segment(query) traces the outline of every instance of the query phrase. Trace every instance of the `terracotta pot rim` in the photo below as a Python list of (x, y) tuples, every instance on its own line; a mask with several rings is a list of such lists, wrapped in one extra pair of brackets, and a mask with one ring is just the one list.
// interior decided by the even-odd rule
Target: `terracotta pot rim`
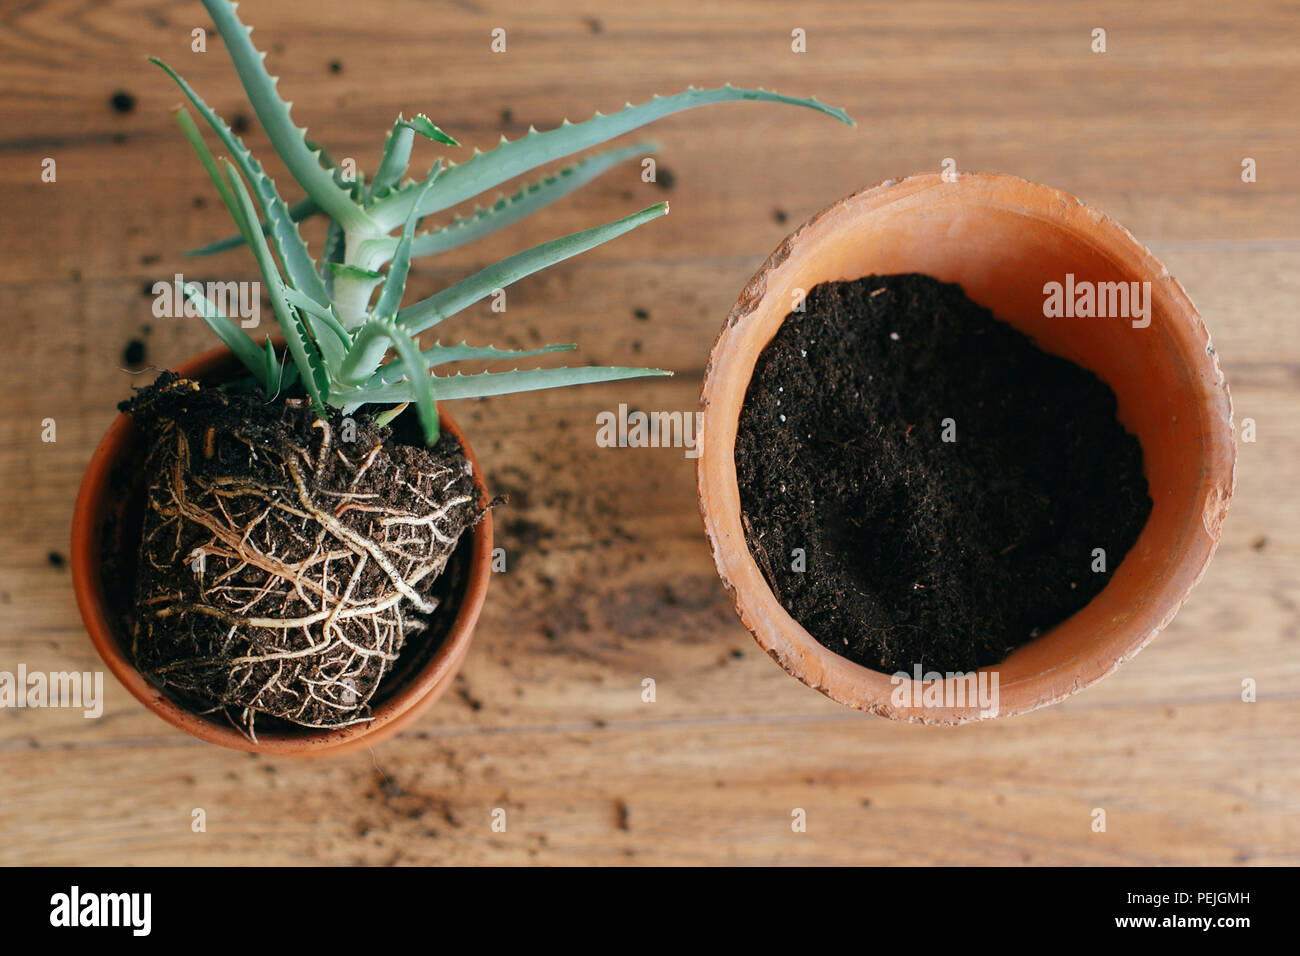
[[(741, 532), (739, 548), (723, 545), (740, 527), (739, 516), (714, 514), (710, 484), (710, 412), (721, 377), (741, 373), (726, 366), (739, 360), (730, 347), (738, 326), (758, 310), (766, 295), (769, 276), (783, 266), (803, 239), (824, 220), (851, 205), (871, 201), (872, 212), (951, 186), (938, 173), (922, 173), (887, 180), (849, 195), (814, 214), (782, 240), (744, 288), (714, 342), (705, 368), (699, 404), (703, 420), (699, 442), (704, 451), (697, 461), (697, 496), (707, 540), (718, 574), (741, 621), (765, 652), (797, 679), (842, 704), (891, 719), (932, 724), (959, 724), (983, 718), (976, 713), (918, 707), (897, 708), (890, 702), (890, 675), (861, 666), (824, 647), (781, 607), (757, 567)], [(1072, 230), (1071, 235), (1111, 263), (1125, 263), (1151, 280), (1153, 289), (1160, 284), (1176, 308), (1172, 317), (1179, 325), (1180, 340), (1200, 345), (1214, 372), (1209, 385), (1189, 370), (1188, 383), (1219, 424), (1208, 436), (1200, 484), (1226, 476), (1222, 491), (1206, 507), (1203, 519), (1210, 541), (1198, 551), (1183, 556), (1194, 569), (1185, 587), (1165, 605), (1155, 626), (1133, 635), (1121, 653), (1110, 656), (1077, 653), (1058, 660), (1037, 674), (1020, 676), (1001, 685), (1003, 704), (996, 717), (1012, 716), (1058, 702), (1106, 676), (1137, 654), (1171, 621), (1203, 575), (1218, 545), (1221, 527), (1236, 480), (1236, 451), (1230, 395), (1204, 323), (1181, 284), (1124, 226), (1066, 192), (1006, 174), (962, 173), (957, 178), (968, 183), (1011, 186), (1033, 192), (1041, 202), (1016, 209), (1016, 213), (1066, 228), (1068, 215), (1083, 215), (1094, 229), (1093, 235)], [(757, 574), (767, 600), (777, 605), (785, 619), (778, 635), (757, 610), (758, 599), (735, 582), (743, 565), (747, 581)], [(820, 666), (804, 667), (805, 656), (841, 661), (828, 676)], [(734, 446), (724, 450), (728, 460), (717, 468), (735, 483)], [(962, 202), (981, 208), (1006, 208), (963, 195)], [(1073, 672), (1073, 680), (1065, 685), (1059, 679)]]
[[(375, 708), (372, 721), (338, 729), (304, 729), (299, 732), (259, 733), (257, 745), (235, 729), (187, 710), (147, 681), (130, 661), (114, 633), (107, 614), (100, 577), (100, 535), (96, 522), (111, 470), (136, 428), (129, 415), (121, 413), (108, 428), (88, 463), (74, 508), (71, 547), (71, 570), (77, 602), (92, 643), (112, 673), (136, 699), (168, 723), (201, 740), (234, 749), (262, 754), (310, 757), (332, 755), (370, 746), (394, 735), (420, 715), (444, 691), (465, 657), (487, 592), (492, 548), (492, 517), (490, 511), (468, 533), (471, 539), (467, 580), (457, 602), (455, 618), (440, 647), (425, 665)], [(218, 347), (197, 355), (173, 369), (178, 375), (195, 378), (210, 374), (236, 361), (228, 348)], [(472, 468), (474, 481), (483, 502), (487, 501), (486, 487), (479, 461), (457, 423), (439, 404), (440, 426), (458, 440)]]

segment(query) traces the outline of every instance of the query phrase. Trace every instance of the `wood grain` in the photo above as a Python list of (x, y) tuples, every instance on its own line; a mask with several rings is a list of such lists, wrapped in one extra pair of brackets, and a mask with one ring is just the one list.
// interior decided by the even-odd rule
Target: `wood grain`
[[(577, 340), (587, 361), (662, 364), (678, 376), (637, 386), (635, 402), (645, 408), (693, 410), (707, 348), (744, 282), (790, 228), (844, 193), (955, 157), (960, 168), (1011, 172), (1071, 191), (1123, 221), (1179, 275), (1211, 327), (1241, 419), (1255, 419), (1259, 440), (1241, 447), (1238, 489), (1218, 557), (1173, 626), (1136, 660), (1068, 703), (1018, 719), (949, 730), (896, 725), (847, 712), (789, 678), (759, 652), (734, 616), (713, 572), (696, 512), (692, 462), (675, 449), (597, 449), (594, 416), (629, 396), (617, 385), (461, 403), (456, 409), (497, 489), (513, 496), (497, 525), (510, 570), (496, 577), (462, 679), (413, 731), (363, 754), (307, 764), (226, 753), (172, 731), (107, 678), (105, 716), (93, 721), (67, 710), (0, 710), (0, 863), (1252, 863), (1300, 863), (1300, 606), (1297, 465), (1300, 461), (1300, 184), (1296, 179), (1300, 54), (1295, 4), (961, 3), (661, 3), (640, 5), (380, 2), (292, 4), (250, 0), (240, 6), (312, 135), (369, 168), (394, 114), (423, 110), (472, 147), (694, 84), (757, 84), (847, 107), (856, 130), (805, 111), (748, 104), (677, 116), (652, 129), (673, 186), (644, 184), (631, 164), (512, 231), (414, 270), (411, 294), (425, 294), (505, 253), (670, 198), (670, 217), (510, 289), (507, 314), (471, 309), (451, 332), (503, 345)], [(143, 57), (163, 54), (227, 117), (246, 110), (219, 41), (203, 56), (189, 53), (189, 30), (206, 22), (198, 2), (31, 0), (0, 19), (0, 323), (8, 365), (0, 389), (0, 670), (94, 669), (98, 662), (79, 621), (63, 556), (80, 473), (121, 398), (142, 378), (122, 369), (123, 345), (139, 337), (157, 367), (176, 363), (211, 343), (197, 322), (152, 318), (146, 286), (174, 274), (253, 278), (243, 252), (195, 263), (175, 251), (228, 231), (209, 189), (166, 112), (178, 96)], [(509, 53), (490, 54), (488, 32), (505, 26)], [(1088, 52), (1092, 27), (1108, 29), (1108, 53)], [(790, 53), (792, 28), (808, 31), (808, 54)], [(58, 183), (39, 182), (42, 158), (57, 159)], [(1244, 156), (1258, 160), (1259, 182), (1239, 181)], [(109, 108), (117, 90), (136, 97), (129, 114)], [(1107, 833), (1089, 829), (1094, 807), (1108, 810)], [(808, 811), (808, 832), (791, 832), (792, 809)], [(1259, 702), (1240, 702), (1246, 677), (1258, 681)], [(640, 681), (656, 678), (657, 702), (642, 703)], [(207, 811), (207, 833), (190, 832), (193, 808)], [(44, 418), (57, 420), (57, 443), (39, 440)], [(493, 809), (506, 810), (507, 832), (491, 831)], [(246, 138), (265, 159), (267, 142), (256, 128)]]

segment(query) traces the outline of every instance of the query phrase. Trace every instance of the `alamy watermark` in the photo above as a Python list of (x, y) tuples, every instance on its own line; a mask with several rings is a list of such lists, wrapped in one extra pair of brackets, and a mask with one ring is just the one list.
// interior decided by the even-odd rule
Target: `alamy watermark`
[(256, 328), (260, 324), (261, 284), (256, 281), (209, 281), (205, 282), (187, 281), (177, 272), (170, 283), (163, 280), (154, 283), (151, 290), (154, 296), (153, 315), (159, 318), (202, 318), (201, 303), (204, 298), (216, 312), (233, 319), (238, 318), (243, 329)]
[(636, 410), (629, 412), (627, 404), (620, 404), (617, 411), (602, 411), (596, 415), (597, 430), (596, 441), (598, 447), (657, 447), (683, 448), (685, 458), (698, 458), (700, 454), (698, 439), (702, 424), (702, 412), (659, 411), (647, 412)]
[(52, 894), (50, 901), (51, 909), (49, 920), (52, 927), (61, 928), (89, 927), (94, 928), (130, 928), (135, 937), (148, 936), (151, 931), (152, 895), (147, 892), (100, 893), (84, 892), (76, 885), (72, 885), (69, 892)]
[(67, 708), (82, 709), (85, 719), (99, 718), (103, 712), (103, 672), (29, 672), (25, 664), (19, 664), (16, 673), (0, 670), (0, 708)]
[(1131, 318), (1132, 328), (1147, 328), (1151, 322), (1151, 281), (1109, 282), (1076, 281), (1073, 273), (1067, 273), (1064, 282), (1048, 281), (1043, 287), (1044, 300), (1043, 315), (1050, 318)]
[(925, 707), (930, 708), (962, 708), (970, 706), (978, 707), (982, 717), (996, 717), (999, 711), (999, 675), (997, 671), (982, 670), (977, 672), (923, 672), (920, 665), (915, 665), (912, 675), (903, 670), (893, 674), (890, 679), (892, 685), (891, 704), (897, 708)]

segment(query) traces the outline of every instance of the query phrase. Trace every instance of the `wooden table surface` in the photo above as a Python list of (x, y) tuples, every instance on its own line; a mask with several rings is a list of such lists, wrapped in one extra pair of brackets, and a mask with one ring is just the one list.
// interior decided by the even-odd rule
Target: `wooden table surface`
[[(103, 717), (56, 709), (0, 711), (0, 862), (117, 864), (420, 863), (1293, 864), (1300, 861), (1300, 604), (1297, 464), (1300, 460), (1300, 21), (1295, 4), (700, 2), (277, 2), (250, 0), (240, 5), (296, 113), (333, 152), (371, 170), (395, 114), (423, 111), (470, 146), (694, 85), (761, 85), (847, 107), (856, 130), (807, 111), (745, 103), (679, 115), (652, 128), (668, 177), (646, 185), (632, 163), (517, 228), (414, 270), (411, 293), (422, 296), (504, 254), (671, 198), (671, 216), (511, 288), (507, 313), (470, 309), (449, 333), (496, 344), (580, 341), (583, 360), (674, 368), (675, 379), (459, 403), (456, 407), (495, 489), (512, 495), (496, 520), (509, 571), (495, 576), (468, 661), (454, 688), (407, 733), (372, 750), (316, 763), (250, 756), (199, 743), (153, 717), (106, 674)], [(1070, 191), (1121, 220), (1179, 276), (1210, 326), (1241, 420), (1255, 419), (1258, 442), (1241, 446), (1238, 488), (1217, 558), (1177, 620), (1137, 660), (1071, 700), (1024, 717), (950, 729), (895, 724), (843, 709), (785, 675), (746, 635), (715, 576), (696, 510), (693, 463), (678, 449), (599, 449), (594, 415), (626, 399), (643, 408), (693, 411), (706, 354), (740, 288), (784, 234), (833, 199), (886, 178), (938, 167), (951, 156), (961, 170), (1004, 171)], [(227, 117), (249, 112), (218, 39), (204, 55), (190, 53), (190, 29), (209, 23), (197, 0), (27, 0), (0, 17), (0, 335), (7, 361), (0, 390), (0, 671), (99, 668), (75, 606), (66, 557), (72, 502), (89, 455), (130, 387), (152, 377), (124, 369), (123, 347), (139, 338), (152, 365), (169, 367), (213, 343), (197, 319), (153, 319), (148, 286), (162, 277), (255, 278), (246, 251), (196, 263), (177, 251), (229, 232), (225, 214), (167, 112), (179, 96), (144, 56), (166, 57)], [(489, 51), (494, 27), (507, 29), (507, 53)], [(1094, 27), (1107, 30), (1107, 52), (1090, 52)], [(1243, 157), (1257, 161), (1258, 182), (1242, 183)], [(807, 833), (791, 832), (792, 809), (807, 811)], [(1242, 679), (1257, 681), (1258, 702), (1241, 701)], [(266, 140), (254, 123), (247, 140), (266, 159)], [(43, 159), (56, 160), (57, 182), (40, 182)], [(642, 703), (642, 678), (657, 681), (657, 701)], [(807, 53), (791, 52), (793, 29), (806, 30)], [(1092, 831), (1093, 808), (1107, 809), (1107, 832)], [(111, 108), (115, 92), (135, 97), (131, 111)], [(507, 832), (492, 831), (493, 809), (506, 810)], [(42, 420), (53, 418), (58, 441), (42, 442)], [(193, 809), (206, 811), (206, 832), (191, 831)]]

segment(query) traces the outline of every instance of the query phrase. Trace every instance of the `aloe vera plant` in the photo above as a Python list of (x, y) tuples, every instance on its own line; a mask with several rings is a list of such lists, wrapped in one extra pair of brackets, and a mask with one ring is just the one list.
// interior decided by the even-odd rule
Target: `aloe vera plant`
[[(621, 219), (555, 239), (503, 259), (423, 300), (401, 303), (413, 259), (444, 252), (507, 227), (577, 189), (620, 162), (654, 151), (654, 144), (640, 143), (591, 156), (468, 215), (428, 231), (417, 231), (419, 222), (546, 164), (606, 142), (670, 114), (705, 105), (736, 101), (774, 102), (809, 107), (851, 124), (845, 112), (811, 99), (796, 99), (760, 89), (691, 89), (580, 122), (507, 140), (458, 164), (439, 159), (420, 180), (404, 179), (416, 136), (450, 148), (459, 144), (424, 115), (397, 119), (387, 135), (378, 168), (368, 184), (360, 174), (351, 182), (294, 121), (250, 36), (230, 0), (203, 0), (228, 50), (250, 102), (275, 151), (306, 196), (289, 206), (272, 179), (235, 133), (176, 72), (156, 58), (218, 138), (230, 158), (215, 158), (186, 107), (174, 114), (236, 224), (239, 235), (193, 251), (203, 255), (247, 244), (261, 272), (293, 365), (282, 366), (268, 340), (260, 347), (197, 290), (187, 292), (206, 322), (271, 396), (298, 380), (314, 404), (352, 411), (366, 405), (393, 405), (378, 416), (382, 422), (413, 402), (429, 444), (438, 439), (437, 401), (666, 374), (658, 369), (622, 367), (564, 367), (447, 375), (434, 371), (448, 364), (475, 359), (523, 358), (572, 349), (570, 344), (523, 350), (437, 344), (422, 349), (415, 337), (510, 283), (609, 241), (668, 213), (668, 203), (656, 204)], [(320, 213), (330, 220), (319, 263), (302, 240), (297, 222)]]
[[(692, 90), (500, 144), (456, 164), (440, 159), (419, 179), (405, 176), (417, 138), (450, 148), (457, 142), (424, 115), (396, 118), (373, 176), (349, 178), (296, 124), (229, 0), (204, 0), (272, 147), (306, 196), (292, 205), (237, 135), (178, 74), (157, 60), (190, 101), (175, 116), (237, 226), (237, 235), (194, 251), (202, 255), (246, 245), (255, 258), (286, 346), (282, 357), (267, 339), (258, 345), (197, 286), (185, 287), (189, 302), (259, 383), (210, 387), (168, 372), (121, 405), (144, 433), (146, 490), (135, 577), (130, 658), (145, 678), (200, 714), (221, 714), (256, 743), (256, 723), (334, 729), (368, 722), (409, 642), (436, 647), (449, 619), (439, 607), (464, 575), (444, 575), (462, 537), (492, 508), (456, 435), (440, 440), (437, 401), (666, 374), (655, 369), (619, 367), (536, 368), (447, 375), (438, 370), (462, 361), (530, 357), (571, 349), (566, 344), (527, 349), (418, 343), (420, 334), (518, 279), (604, 243), (668, 212), (665, 204), (513, 254), (422, 300), (403, 302), (413, 260), (456, 248), (517, 222), (620, 163), (654, 149), (644, 142), (588, 156), (466, 216), (423, 231), (422, 221), (553, 161), (584, 151), (676, 111), (727, 101), (772, 101), (812, 107), (847, 121), (839, 110), (757, 89)], [(313, 258), (298, 223), (317, 214), (328, 218), (323, 249)], [(425, 442), (403, 435), (399, 413), (414, 404)], [(213, 154), (193, 112), (215, 132), (224, 157)], [(365, 406), (376, 414), (346, 418)]]

